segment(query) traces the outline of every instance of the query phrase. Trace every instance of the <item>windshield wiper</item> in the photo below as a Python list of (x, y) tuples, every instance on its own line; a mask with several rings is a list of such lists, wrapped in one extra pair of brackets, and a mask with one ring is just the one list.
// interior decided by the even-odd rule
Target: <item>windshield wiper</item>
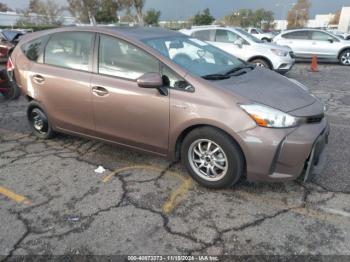
[(242, 65), (244, 66), (239, 66), (232, 69), (224, 73), (226, 74), (223, 75), (229, 76), (235, 73), (244, 69), (250, 69), (252, 70), (257, 66), (253, 65)]
[(205, 75), (201, 77), (205, 79), (208, 80), (222, 80), (230, 78), (230, 76), (225, 74), (208, 74), (210, 75)]

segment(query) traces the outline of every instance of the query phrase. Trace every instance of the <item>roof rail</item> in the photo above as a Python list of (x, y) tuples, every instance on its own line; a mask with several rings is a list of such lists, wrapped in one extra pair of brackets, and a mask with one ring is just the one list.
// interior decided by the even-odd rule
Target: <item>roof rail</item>
[(192, 26), (192, 28), (200, 28), (215, 27), (223, 27), (223, 25), (202, 25), (200, 26)]

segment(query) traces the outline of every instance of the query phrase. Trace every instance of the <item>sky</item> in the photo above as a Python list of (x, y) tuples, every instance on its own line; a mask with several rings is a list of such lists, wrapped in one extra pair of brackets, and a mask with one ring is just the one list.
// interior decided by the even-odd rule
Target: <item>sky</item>
[[(213, 17), (220, 18), (236, 9), (245, 8), (257, 9), (262, 8), (268, 9), (273, 11), (276, 19), (281, 19), (286, 17), (288, 11), (297, 0), (146, 0), (146, 4), (145, 9), (154, 8), (160, 10), (162, 14), (161, 20), (182, 20), (192, 16), (200, 10), (207, 8), (210, 8)], [(318, 14), (325, 14), (332, 13), (344, 6), (350, 6), (350, 0), (311, 0), (312, 4), (311, 12), (311, 16)], [(0, 0), (0, 2), (5, 3), (10, 7), (15, 9), (18, 8), (25, 8), (28, 4), (29, 0)], [(55, 0), (62, 5), (66, 5), (66, 0)]]

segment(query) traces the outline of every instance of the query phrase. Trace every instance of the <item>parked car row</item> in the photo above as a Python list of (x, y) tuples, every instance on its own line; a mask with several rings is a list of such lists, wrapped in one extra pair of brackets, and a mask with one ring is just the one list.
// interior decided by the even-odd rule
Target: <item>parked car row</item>
[(287, 46), (291, 48), (295, 54), (296, 58), (303, 59), (309, 59), (315, 55), (321, 60), (334, 61), (338, 62), (345, 66), (350, 66), (350, 41), (345, 40), (328, 32), (323, 30), (309, 29), (300, 29), (296, 30), (291, 30), (285, 31), (275, 37), (273, 41), (278, 44), (283, 46)]
[[(211, 188), (230, 187), (244, 177), (250, 180), (277, 181), (293, 180), (304, 173), (306, 181), (311, 175), (319, 173), (325, 160), (323, 152), (328, 140), (329, 126), (324, 114), (324, 105), (308, 92), (307, 88), (296, 81), (243, 61), (216, 47), (191, 36), (158, 28), (130, 28), (76, 27), (38, 32), (25, 36), (13, 52), (7, 66), (11, 80), (17, 84), (28, 101), (27, 116), (33, 132), (42, 139), (47, 139), (60, 132), (97, 139), (149, 152), (175, 160), (181, 159), (191, 176), (201, 184)], [(256, 43), (244, 33), (238, 31), (208, 32), (220, 39), (229, 39), (233, 33), (248, 43)], [(277, 56), (289, 56), (290, 49), (264, 44), (266, 50)]]
[(293, 52), (289, 47), (285, 47), (270, 43), (265, 42), (259, 39), (240, 28), (214, 26), (210, 26), (206, 27), (196, 27), (189, 29), (181, 30), (180, 32), (207, 42), (245, 61), (253, 63), (261, 67), (269, 68), (281, 73), (287, 73), (293, 66), (295, 61)]
[(305, 59), (310, 59), (316, 55), (318, 59), (333, 62), (338, 62), (342, 65), (346, 66), (350, 66), (350, 42), (338, 36), (323, 30), (309, 29), (288, 30), (282, 32), (276, 36), (271, 35), (272, 44), (254, 37), (259, 34), (262, 40), (262, 31), (254, 31), (255, 28), (249, 28), (248, 32), (260, 32), (253, 35), (248, 33), (244, 30), (240, 28), (216, 26), (208, 26), (206, 27), (194, 27), (190, 29), (180, 30), (184, 34), (206, 41), (215, 46), (245, 61), (254, 63), (259, 66), (271, 69), (281, 73), (286, 73), (291, 69), (296, 59), (298, 60)]

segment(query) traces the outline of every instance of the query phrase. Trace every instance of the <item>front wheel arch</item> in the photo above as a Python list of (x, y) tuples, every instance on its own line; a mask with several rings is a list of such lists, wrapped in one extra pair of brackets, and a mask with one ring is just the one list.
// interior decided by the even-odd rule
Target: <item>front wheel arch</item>
[(194, 130), (199, 128), (208, 127), (216, 129), (224, 133), (231, 138), (231, 139), (240, 149), (244, 158), (245, 165), (246, 163), (246, 158), (243, 150), (240, 144), (234, 137), (224, 130), (215, 126), (207, 124), (197, 124), (199, 125), (195, 125), (188, 127), (184, 130), (181, 133), (178, 137), (176, 141), (175, 148), (175, 158), (177, 161), (181, 159), (181, 149), (182, 143), (184, 139), (186, 136), (187, 135)]
[(269, 65), (269, 69), (273, 70), (274, 69), (273, 66), (272, 62), (267, 58), (263, 56), (255, 56), (251, 58), (247, 61), (251, 63), (253, 62), (253, 61), (258, 59), (263, 60)]
[(346, 47), (348, 48), (343, 48), (345, 49), (341, 50), (338, 56), (338, 60), (340, 64), (345, 66), (349, 66), (349, 64), (343, 64), (341, 60), (342, 54), (346, 52), (350, 52), (350, 47)]

